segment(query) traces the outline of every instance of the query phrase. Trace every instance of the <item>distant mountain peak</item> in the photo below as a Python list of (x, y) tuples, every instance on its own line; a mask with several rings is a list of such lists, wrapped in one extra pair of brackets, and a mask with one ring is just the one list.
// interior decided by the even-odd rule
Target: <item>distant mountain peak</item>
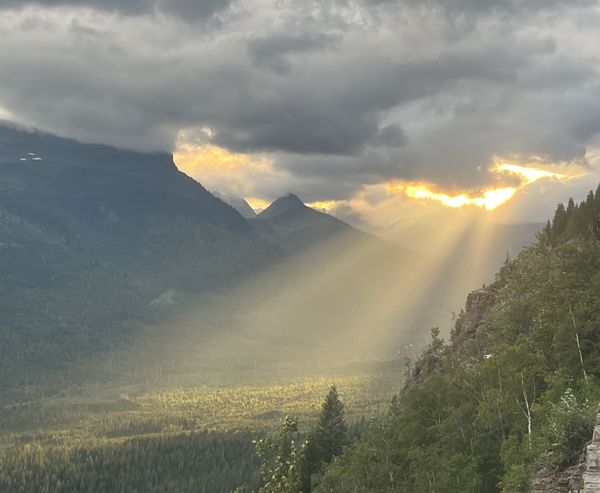
[(271, 206), (275, 205), (280, 206), (284, 206), (288, 208), (295, 208), (304, 207), (305, 205), (301, 199), (296, 195), (292, 193), (288, 193), (288, 194), (277, 199), (271, 204)]
[(228, 204), (239, 212), (243, 217), (247, 219), (251, 219), (255, 218), (257, 214), (254, 210), (245, 199), (239, 196), (234, 195), (218, 191), (217, 191), (211, 193), (220, 199)]
[(306, 206), (298, 196), (292, 193), (288, 193), (288, 194), (277, 199), (258, 215), (258, 219), (270, 220), (293, 211), (301, 210), (306, 208)]
[(281, 198), (282, 199), (286, 199), (291, 200), (302, 203), (303, 204), (302, 200), (295, 194), (293, 193), (288, 193), (288, 194)]

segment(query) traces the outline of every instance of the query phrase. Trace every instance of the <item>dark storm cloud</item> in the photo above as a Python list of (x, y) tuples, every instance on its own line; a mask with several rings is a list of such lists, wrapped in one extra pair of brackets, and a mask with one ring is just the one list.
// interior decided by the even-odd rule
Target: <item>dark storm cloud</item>
[(408, 138), (400, 126), (396, 124), (393, 124), (382, 127), (374, 137), (371, 142), (374, 146), (397, 147), (402, 147), (407, 144)]
[[(523, 43), (520, 50), (506, 50), (498, 39), (498, 44), (473, 49), (465, 53), (448, 53), (445, 57), (431, 60), (402, 62), (392, 61), (389, 57), (376, 54), (369, 60), (351, 56), (347, 63), (332, 70), (327, 66), (318, 66), (307, 79), (290, 78), (283, 81), (274, 80), (264, 88), (258, 89), (254, 98), (237, 104), (235, 116), (231, 120), (222, 118), (222, 127), (217, 126), (217, 143), (237, 151), (284, 151), (303, 154), (325, 154), (358, 155), (369, 145), (399, 147), (407, 143), (408, 138), (398, 125), (385, 125), (379, 120), (383, 112), (402, 103), (418, 100), (468, 81), (493, 85), (506, 85), (516, 78), (518, 70), (528, 65), (532, 57), (552, 53), (554, 46), (551, 41), (545, 40)], [(269, 96), (263, 97), (263, 90)]]
[[(475, 187), (495, 182), (487, 168), (493, 156), (534, 155), (553, 160), (584, 160), (589, 146), (600, 130), (600, 94), (596, 51), (600, 13), (585, 0), (558, 1), (417, 0), (280, 0), (272, 3), (250, 0), (168, 0), (100, 1), (53, 0), (26, 2), (10, 0), (0, 3), (6, 10), (0, 18), (0, 114), (5, 107), (19, 121), (79, 139), (147, 150), (172, 149), (178, 129), (209, 127), (214, 135), (212, 142), (236, 152), (267, 153), (277, 177), (256, 184), (255, 193), (268, 198), (290, 190), (315, 201), (349, 197), (362, 186), (395, 179), (425, 180), (451, 187)], [(212, 18), (217, 12), (222, 20), (216, 29), (206, 23), (180, 21)], [(468, 27), (456, 21), (456, 16), (469, 17)], [(33, 3), (46, 9), (20, 9)], [(93, 10), (70, 9), (81, 5)]]
[(0, 4), (0, 8), (22, 8), (28, 6), (51, 7), (83, 7), (110, 12), (116, 12), (126, 15), (136, 15), (153, 14), (159, 12), (174, 15), (186, 19), (196, 19), (207, 18), (228, 8), (232, 0), (105, 0), (3, 0)]
[(251, 40), (248, 44), (248, 48), (253, 60), (257, 65), (266, 67), (276, 73), (282, 75), (288, 74), (291, 69), (290, 55), (319, 51), (331, 47), (334, 43), (336, 38), (320, 33), (302, 33), (297, 35), (285, 34), (278, 34), (267, 37), (263, 37)]

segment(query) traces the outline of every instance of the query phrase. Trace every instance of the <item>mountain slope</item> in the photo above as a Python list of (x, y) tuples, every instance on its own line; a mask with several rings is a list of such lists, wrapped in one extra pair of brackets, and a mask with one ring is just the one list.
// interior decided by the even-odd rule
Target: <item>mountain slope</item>
[[(3, 209), (49, 232), (59, 235), (70, 243), (99, 255), (104, 260), (137, 276), (152, 289), (175, 288), (198, 290), (236, 276), (267, 260), (270, 254), (268, 245), (258, 237), (241, 215), (205, 190), (201, 185), (177, 170), (169, 154), (142, 154), (101, 146), (89, 145), (32, 132), (24, 132), (5, 126), (0, 131), (0, 195)], [(27, 159), (34, 152), (38, 160)]]
[(256, 213), (246, 200), (241, 197), (228, 194), (221, 192), (212, 192), (214, 195), (228, 204), (240, 213), (244, 218), (248, 219), (252, 219), (256, 217)]
[(261, 234), (288, 254), (296, 253), (312, 246), (317, 245), (345, 234), (349, 241), (358, 241), (367, 239), (368, 235), (357, 230), (346, 223), (330, 215), (315, 210), (307, 206), (294, 194), (289, 194), (276, 200), (268, 207), (260, 213), (252, 223)]
[(165, 292), (197, 293), (227, 285), (263, 268), (280, 257), (279, 251), (261, 238), (238, 212), (206, 191), (201, 185), (177, 170), (169, 154), (144, 154), (96, 145), (91, 145), (4, 125), (0, 129), (0, 288), (0, 340), (6, 351), (0, 358), (3, 380), (23, 386), (46, 374), (70, 372), (71, 362), (110, 350), (133, 338), (133, 332), (151, 315), (150, 302)]

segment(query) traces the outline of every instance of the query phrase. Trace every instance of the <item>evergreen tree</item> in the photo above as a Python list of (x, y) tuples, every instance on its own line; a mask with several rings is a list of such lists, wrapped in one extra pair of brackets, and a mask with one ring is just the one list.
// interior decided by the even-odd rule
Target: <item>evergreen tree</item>
[(348, 443), (347, 434), (347, 426), (344, 416), (344, 405), (341, 400), (336, 386), (332, 385), (323, 403), (319, 420), (317, 427), (311, 431), (305, 445), (301, 463), (301, 492), (310, 493), (313, 475), (320, 473), (324, 466), (331, 462), (333, 458), (340, 455), (344, 446)]
[(600, 191), (579, 204), (571, 200), (566, 207), (559, 205), (552, 223), (539, 235), (537, 243), (522, 251), (514, 260), (505, 263), (495, 284), (496, 302), (486, 312), (475, 333), (486, 351), (475, 355), (465, 344), (447, 357), (441, 371), (429, 372), (420, 383), (402, 391), (388, 415), (373, 419), (364, 434), (336, 460), (326, 467), (313, 491), (321, 493), (383, 491), (493, 493), (525, 493), (531, 490), (532, 477), (542, 468), (559, 470), (577, 462), (587, 441), (591, 438), (600, 394), (600, 341), (598, 329), (600, 325), (600, 241), (597, 225), (600, 212)]
[(567, 221), (567, 215), (566, 210), (563, 204), (559, 203), (555, 212), (555, 213), (552, 225), (552, 231), (554, 239), (558, 239), (564, 231), (566, 227)]
[(334, 457), (340, 455), (343, 447), (346, 443), (347, 426), (344, 416), (344, 405), (340, 398), (336, 386), (332, 385), (323, 403), (320, 417), (317, 429), (317, 433), (321, 442), (322, 458), (323, 462), (329, 463)]

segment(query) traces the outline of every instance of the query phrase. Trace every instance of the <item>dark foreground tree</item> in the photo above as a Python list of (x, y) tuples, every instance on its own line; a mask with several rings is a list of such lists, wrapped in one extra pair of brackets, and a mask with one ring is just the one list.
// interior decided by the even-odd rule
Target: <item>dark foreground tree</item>
[(325, 465), (330, 463), (334, 457), (339, 456), (342, 452), (343, 447), (347, 444), (347, 426), (344, 416), (344, 405), (339, 396), (336, 386), (332, 385), (322, 405), (321, 413), (317, 427), (310, 432), (304, 448), (300, 465), (301, 491), (305, 493), (310, 493), (313, 476), (320, 473)]
[(317, 429), (318, 439), (320, 443), (321, 455), (323, 462), (328, 463), (336, 456), (340, 455), (347, 440), (347, 426), (344, 416), (344, 405), (340, 399), (339, 394), (334, 384), (330, 389), (322, 405), (322, 410)]

